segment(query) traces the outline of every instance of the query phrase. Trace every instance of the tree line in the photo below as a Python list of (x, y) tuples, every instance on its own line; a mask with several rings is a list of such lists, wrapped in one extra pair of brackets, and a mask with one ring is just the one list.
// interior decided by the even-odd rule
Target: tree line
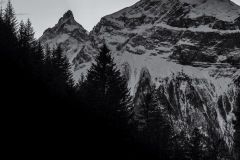
[[(206, 136), (196, 127), (190, 135), (184, 132), (177, 132), (174, 128), (167, 111), (167, 106), (163, 97), (159, 96), (155, 86), (152, 86), (150, 90), (143, 93), (139, 105), (139, 111), (135, 111), (135, 105), (129, 91), (127, 80), (123, 77), (115, 64), (107, 45), (103, 45), (99, 50), (99, 54), (95, 57), (95, 61), (87, 73), (86, 77), (81, 78), (78, 83), (75, 83), (71, 72), (71, 65), (65, 55), (61, 46), (43, 48), (40, 42), (34, 38), (34, 30), (30, 21), (17, 23), (13, 6), (9, 0), (5, 9), (0, 9), (0, 62), (2, 74), (1, 83), (1, 90), (4, 95), (2, 100), (6, 130), (5, 129), (6, 136), (19, 150), (19, 156), (30, 152), (36, 156), (41, 156), (48, 154), (70, 157), (72, 155), (82, 155), (90, 157), (95, 156), (106, 158), (142, 158), (170, 160), (187, 159), (192, 160), (211, 159), (233, 159), (223, 139), (215, 135)], [(235, 149), (239, 148), (239, 110), (238, 108), (235, 124)]]

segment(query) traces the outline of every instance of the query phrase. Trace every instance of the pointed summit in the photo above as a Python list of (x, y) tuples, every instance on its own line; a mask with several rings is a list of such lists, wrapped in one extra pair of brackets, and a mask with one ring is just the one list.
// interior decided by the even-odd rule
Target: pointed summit
[(74, 19), (73, 12), (70, 10), (69, 10), (63, 15), (63, 19), (67, 19), (72, 18)]
[[(74, 36), (81, 35), (80, 38), (85, 37), (87, 39), (86, 37), (88, 37), (88, 33), (87, 30), (84, 29), (82, 25), (77, 22), (74, 18), (73, 13), (71, 10), (68, 10), (67, 12), (63, 14), (63, 15), (59, 20), (57, 24), (52, 28), (45, 30), (44, 35), (50, 35), (54, 37), (55, 37), (54, 35), (62, 34), (66, 34), (71, 35), (75, 37), (75, 38), (79, 38)], [(46, 36), (43, 36), (39, 39), (43, 39), (41, 38)]]
[(58, 23), (62, 24), (63, 23), (67, 23), (65, 22), (70, 21), (70, 23), (74, 23), (75, 21), (73, 14), (74, 13), (70, 10), (69, 10), (62, 15), (64, 16), (60, 18)]
[(59, 19), (58, 24), (63, 25), (61, 24), (68, 23), (76, 23), (75, 18), (74, 20), (73, 12), (70, 10), (68, 10), (68, 11), (64, 13), (62, 17)]
[(57, 24), (54, 27), (46, 29), (43, 34), (39, 39), (44, 46), (48, 45), (51, 48), (56, 46), (59, 44), (64, 47), (64, 52), (69, 58), (70, 59), (80, 51), (83, 43), (85, 43), (89, 38), (88, 31), (80, 24), (74, 19), (73, 12), (69, 9), (59, 20)]

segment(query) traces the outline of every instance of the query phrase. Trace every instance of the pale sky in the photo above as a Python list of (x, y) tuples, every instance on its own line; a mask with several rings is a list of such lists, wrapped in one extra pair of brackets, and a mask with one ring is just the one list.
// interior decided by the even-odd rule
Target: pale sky
[[(15, 9), (15, 11), (18, 15), (18, 20), (22, 19), (24, 20), (28, 18), (31, 20), (36, 33), (35, 32), (35, 37), (39, 37), (43, 34), (44, 30), (50, 27), (53, 27), (63, 15), (67, 10), (72, 10), (76, 21), (82, 25), (86, 30), (91, 31), (94, 26), (98, 23), (103, 16), (113, 13), (119, 10), (134, 4), (140, 0), (11, 0)], [(8, 0), (5, 0), (5, 4), (6, 2)]]
[[(54, 26), (67, 10), (72, 10), (76, 21), (82, 25), (82, 26), (89, 31), (99, 22), (102, 17), (106, 15), (111, 14), (119, 10), (132, 5), (140, 0), (11, 0), (15, 9), (15, 11), (19, 20), (30, 18), (33, 24), (36, 34), (34, 35), (38, 38), (43, 34), (44, 30), (50, 27)], [(240, 6), (240, 0), (231, 0), (234, 2)], [(7, 0), (0, 0), (0, 2), (4, 2), (3, 7)]]

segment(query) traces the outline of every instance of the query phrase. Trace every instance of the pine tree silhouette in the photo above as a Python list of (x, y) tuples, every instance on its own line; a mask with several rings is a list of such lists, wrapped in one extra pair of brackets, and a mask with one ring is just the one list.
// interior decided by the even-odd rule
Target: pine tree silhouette
[(170, 134), (170, 138), (168, 146), (169, 158), (171, 160), (190, 160), (188, 149), (189, 145), (189, 141), (185, 132), (183, 131), (182, 131), (179, 133), (171, 132)]
[(1, 5), (0, 12), (0, 33), (1, 33), (3, 26), (3, 10)]
[(4, 20), (7, 26), (8, 26), (12, 33), (16, 34), (17, 30), (17, 23), (15, 11), (10, 0), (9, 0), (6, 7), (4, 11)]
[(18, 61), (23, 68), (27, 71), (32, 72), (30, 73), (39, 78), (42, 76), (43, 72), (43, 64), (44, 56), (43, 49), (40, 43), (34, 37), (34, 33), (33, 29), (31, 25), (31, 21), (28, 19), (25, 25), (23, 21), (20, 22), (20, 23), (17, 36), (18, 38), (18, 53), (16, 56), (18, 57)]
[[(236, 100), (236, 108), (234, 114), (235, 112), (235, 116), (236, 118), (234, 122), (234, 127), (235, 131), (234, 136), (234, 148), (236, 156), (236, 159), (239, 160), (240, 158), (240, 152), (239, 154), (240, 146), (240, 86), (239, 86), (238, 95), (237, 93)], [(237, 85), (239, 85), (239, 83), (240, 83), (239, 81)]]
[[(151, 159), (152, 155), (146, 154), (145, 150), (143, 150), (140, 144), (133, 137), (133, 132), (136, 133), (135, 124), (135, 120), (133, 120), (134, 115), (132, 103), (132, 99), (129, 92), (126, 79), (122, 76), (120, 72), (117, 68), (112, 58), (109, 50), (105, 44), (100, 50), (100, 53), (96, 56), (95, 61), (90, 69), (87, 74), (86, 78), (80, 82), (77, 86), (80, 97), (83, 101), (84, 109), (93, 114), (87, 118), (89, 125), (89, 129), (92, 139), (90, 140), (98, 143), (96, 144), (105, 144), (105, 146), (115, 146), (113, 147), (106, 147), (106, 149), (114, 155), (117, 155), (123, 158), (127, 158), (130, 156), (123, 156), (127, 154), (126, 153), (132, 157), (137, 158), (147, 157)], [(95, 129), (93, 130), (92, 126), (95, 126)], [(98, 135), (95, 136), (96, 131)]]
[(204, 147), (205, 143), (204, 141), (204, 137), (200, 130), (198, 128), (194, 128), (194, 130), (192, 132), (189, 145), (189, 155), (192, 160), (200, 160), (204, 159), (205, 155), (206, 151), (205, 153)]
[[(2, 46), (4, 39), (1, 37), (3, 36), (4, 28), (5, 28), (4, 25), (5, 25), (3, 21), (3, 10), (1, 5), (0, 12), (0, 36), (1, 34), (0, 41), (0, 49), (3, 49), (3, 44)], [(1, 58), (3, 58), (2, 55), (3, 57), (3, 53), (0, 54)]]
[(31, 60), (34, 70), (35, 74), (40, 74), (42, 77), (43, 73), (44, 57), (44, 53), (43, 48), (40, 42), (38, 41), (34, 41), (34, 46), (32, 50), (32, 54), (30, 55), (32, 55)]
[(3, 21), (1, 27), (1, 39), (0, 43), (1, 55), (2, 55), (4, 60), (6, 61), (7, 60), (11, 61), (9, 58), (13, 59), (13, 57), (16, 63), (17, 61), (17, 56), (16, 58), (17, 50), (17, 40), (17, 23), (14, 9), (12, 5), (10, 0), (9, 0), (5, 9), (4, 9), (2, 21)]
[(139, 122), (139, 131), (142, 136), (141, 138), (148, 149), (152, 150), (154, 153), (156, 155), (162, 159), (170, 159), (170, 155), (171, 153), (170, 149), (171, 139), (175, 133), (174, 132), (173, 128), (168, 121), (166, 116), (164, 114), (162, 109), (160, 107), (162, 106), (158, 103), (158, 99), (157, 92), (154, 86), (151, 86), (151, 89), (145, 94), (141, 100), (139, 105), (140, 105), (139, 111), (137, 115), (137, 118)]
[(25, 24), (25, 31), (27, 40), (31, 47), (32, 44), (33, 46), (33, 44), (36, 40), (35, 41), (34, 34), (35, 36), (34, 30), (32, 26), (32, 24), (30, 20), (31, 19), (27, 19), (27, 22)]
[(140, 110), (137, 117), (139, 121), (139, 126), (141, 130), (147, 134), (145, 135), (152, 136), (150, 135), (149, 134), (150, 130), (154, 128), (156, 120), (154, 119), (157, 114), (157, 112), (159, 112), (157, 100), (154, 94), (154, 89), (144, 95), (139, 105), (140, 105)]
[(82, 85), (82, 98), (85, 99), (86, 105), (93, 110), (93, 112), (102, 117), (106, 118), (112, 126), (116, 126), (122, 128), (128, 128), (130, 122), (132, 118), (132, 110), (133, 108), (131, 104), (132, 99), (130, 95), (129, 90), (127, 86), (127, 82), (121, 74), (117, 68), (112, 57), (111, 58), (110, 51), (105, 44), (101, 49), (100, 53), (95, 58), (96, 64), (93, 63), (92, 66), (88, 72), (86, 79)]
[[(53, 95), (57, 95), (61, 97), (63, 99), (61, 100), (68, 99), (74, 92), (74, 82), (72, 78), (72, 74), (70, 70), (71, 66), (67, 58), (63, 53), (63, 51), (60, 45), (58, 45), (57, 48), (53, 48), (51, 51), (49, 47), (46, 48), (46, 51), (44, 59), (44, 78), (45, 82), (49, 88), (49, 92)], [(36, 56), (40, 56), (37, 53)]]

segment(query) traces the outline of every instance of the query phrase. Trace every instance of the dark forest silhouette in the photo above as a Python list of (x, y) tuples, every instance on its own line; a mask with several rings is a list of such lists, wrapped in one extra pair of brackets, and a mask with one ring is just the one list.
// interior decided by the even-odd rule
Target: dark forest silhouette
[[(206, 159), (213, 160), (223, 158), (231, 159), (228, 149), (223, 140), (219, 137), (212, 136), (206, 137), (196, 128), (192, 131), (192, 135), (189, 138), (184, 132), (178, 133), (175, 131), (167, 114), (164, 101), (156, 92), (154, 85), (148, 93), (144, 93), (140, 103), (140, 110), (138, 114), (133, 111), (134, 107), (133, 99), (130, 95), (127, 85), (127, 80), (123, 77), (115, 64), (108, 48), (104, 45), (95, 59), (96, 63), (92, 65), (86, 77), (82, 79), (75, 85), (70, 69), (71, 67), (60, 45), (55, 48), (48, 48), (43, 49), (40, 43), (34, 37), (34, 30), (31, 25), (31, 21), (23, 22), (18, 23), (10, 0), (5, 9), (0, 11), (0, 52), (1, 78), (2, 106), (4, 117), (4, 131), (7, 142), (5, 148), (14, 148), (10, 152), (14, 152), (18, 157), (34, 155), (33, 157), (45, 157), (49, 154), (53, 157), (66, 157), (77, 156), (82, 157), (87, 156), (88, 159), (95, 157), (110, 159), (122, 158), (147, 159), (179, 160), (183, 159), (196, 160)], [(239, 151), (239, 107), (236, 112), (237, 118), (235, 122), (235, 148)], [(236, 105), (239, 106), (239, 95), (237, 101)], [(161, 104), (157, 104), (160, 98)]]

